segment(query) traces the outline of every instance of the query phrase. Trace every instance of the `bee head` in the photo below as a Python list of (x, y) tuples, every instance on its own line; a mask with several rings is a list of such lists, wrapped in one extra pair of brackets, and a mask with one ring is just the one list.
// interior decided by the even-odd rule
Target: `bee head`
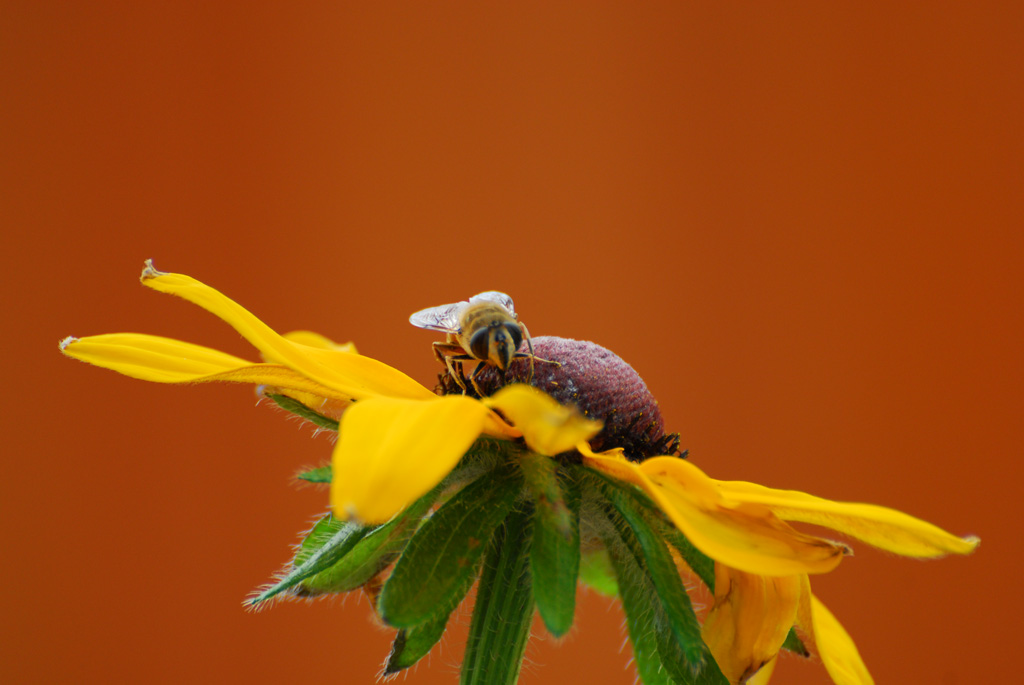
[(508, 368), (522, 341), (522, 331), (517, 324), (509, 322), (496, 322), (475, 332), (470, 339), (470, 352), (474, 358), (487, 361), (504, 371)]

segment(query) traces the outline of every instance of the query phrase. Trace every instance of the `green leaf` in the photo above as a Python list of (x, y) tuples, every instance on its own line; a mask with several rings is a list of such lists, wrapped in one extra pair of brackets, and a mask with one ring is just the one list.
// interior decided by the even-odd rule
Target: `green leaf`
[(332, 469), (330, 465), (311, 469), (301, 472), (296, 475), (297, 479), (313, 483), (331, 483), (332, 479)]
[(338, 421), (322, 415), (292, 398), (282, 394), (267, 394), (266, 396), (273, 400), (277, 406), (316, 425), (320, 428), (337, 432), (339, 424)]
[(292, 589), (292, 593), (298, 596), (309, 597), (330, 593), (347, 592), (360, 587), (391, 564), (405, 546), (440, 493), (440, 488), (434, 488), (431, 492), (419, 499), (390, 521), (375, 529), (356, 544), (348, 553), (332, 566), (304, 580)]
[(478, 563), (496, 526), (505, 518), (520, 491), (521, 483), (506, 473), (499, 472), (469, 484), (443, 504), (419, 529), (410, 541), (384, 586), (379, 602), (382, 619), (388, 624), (402, 628), (412, 627), (431, 619), (448, 606), (469, 578), (470, 585), (476, 574)]
[(291, 568), (274, 584), (245, 603), (252, 608), (308, 578), (329, 568), (337, 562), (374, 528), (350, 523), (341, 523), (329, 516), (319, 521), (303, 542)]
[(574, 616), (577, 583), (580, 561), (580, 544), (579, 521), (580, 493), (579, 486), (564, 471), (559, 472), (556, 461), (550, 458), (532, 453), (525, 453), (519, 458), (526, 482), (533, 494), (535, 512), (531, 564), (534, 592), (539, 612), (548, 630), (556, 637), (562, 637), (571, 627)]
[(619, 598), (619, 590), (617, 580), (606, 549), (602, 548), (582, 552), (579, 573), (579, 580), (600, 594), (612, 598)]
[(528, 504), (511, 514), (493, 536), (483, 567), (461, 673), (460, 685), (513, 685), (517, 683), (531, 627), (534, 606), (529, 571), (530, 566), (531, 508)]

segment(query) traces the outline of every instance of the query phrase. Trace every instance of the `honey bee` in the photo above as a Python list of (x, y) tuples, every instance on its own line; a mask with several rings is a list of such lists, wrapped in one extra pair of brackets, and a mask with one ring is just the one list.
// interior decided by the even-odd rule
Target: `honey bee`
[[(468, 379), (479, 396), (483, 394), (476, 382), (477, 374), (488, 364), (494, 365), (504, 374), (514, 358), (527, 358), (531, 361), (528, 382), (533, 378), (534, 364), (533, 346), (526, 326), (517, 319), (511, 297), (498, 291), (488, 291), (473, 296), (467, 301), (427, 308), (410, 315), (410, 323), (417, 327), (447, 333), (446, 341), (433, 343), (434, 357), (445, 364), (451, 376), (465, 394), (467, 390), (461, 363), (474, 360), (478, 362)], [(529, 352), (517, 352), (524, 339)], [(456, 372), (454, 362), (460, 362), (460, 370)]]

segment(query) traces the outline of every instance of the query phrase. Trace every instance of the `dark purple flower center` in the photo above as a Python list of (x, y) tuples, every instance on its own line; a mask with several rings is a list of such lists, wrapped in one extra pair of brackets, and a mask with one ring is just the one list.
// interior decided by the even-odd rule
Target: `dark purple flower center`
[[(665, 434), (663, 421), (658, 404), (641, 378), (632, 367), (611, 351), (595, 343), (548, 336), (532, 338), (535, 359), (532, 385), (545, 392), (562, 404), (573, 405), (589, 418), (601, 420), (604, 424), (602, 431), (591, 441), (592, 448), (597, 451), (622, 447), (630, 460), (639, 461), (652, 456), (678, 453), (678, 434)], [(518, 358), (513, 361), (503, 379), (501, 371), (490, 365), (485, 366), (476, 377), (477, 384), (484, 395), (489, 396), (508, 383), (528, 381), (530, 359)], [(441, 378), (440, 391), (444, 394), (463, 392), (453, 380), (445, 373)], [(471, 375), (476, 363), (466, 362), (465, 375)], [(468, 393), (475, 394), (472, 384), (467, 382)]]

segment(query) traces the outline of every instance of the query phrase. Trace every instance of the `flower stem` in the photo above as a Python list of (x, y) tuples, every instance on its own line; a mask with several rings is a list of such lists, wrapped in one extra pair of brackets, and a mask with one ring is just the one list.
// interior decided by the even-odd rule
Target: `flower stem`
[(534, 605), (529, 567), (532, 511), (528, 505), (511, 513), (495, 533), (485, 558), (478, 589), (460, 681), (462, 685), (514, 685), (518, 680), (532, 621)]

